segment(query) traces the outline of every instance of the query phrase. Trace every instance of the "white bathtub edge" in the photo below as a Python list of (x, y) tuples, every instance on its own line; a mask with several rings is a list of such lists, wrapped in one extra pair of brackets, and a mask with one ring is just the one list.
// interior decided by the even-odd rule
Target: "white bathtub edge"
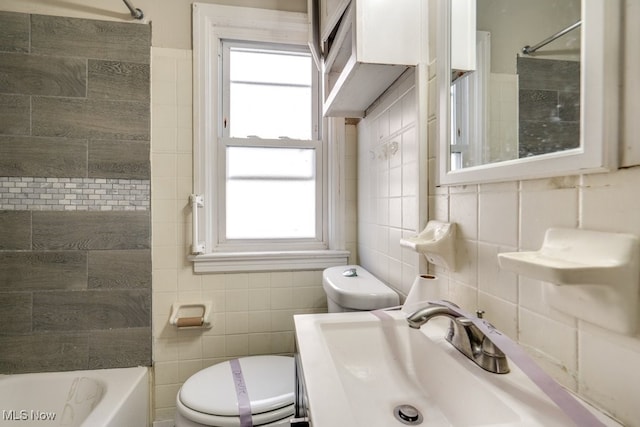
[(149, 417), (150, 396), (149, 387), (149, 367), (135, 367), (133, 368), (116, 368), (100, 370), (84, 371), (87, 375), (102, 379), (108, 384), (107, 394), (84, 421), (81, 427), (103, 426), (108, 427), (121, 427), (125, 425), (129, 427), (149, 427)]

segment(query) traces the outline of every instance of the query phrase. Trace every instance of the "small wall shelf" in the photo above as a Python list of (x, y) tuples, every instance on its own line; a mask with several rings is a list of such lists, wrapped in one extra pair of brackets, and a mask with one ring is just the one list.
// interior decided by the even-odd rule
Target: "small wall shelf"
[(456, 230), (455, 223), (448, 223), (437, 221), (429, 221), (423, 231), (416, 236), (400, 240), (401, 246), (409, 248), (424, 255), (430, 263), (446, 268), (451, 271), (455, 271), (455, 234)]
[(633, 334), (637, 328), (640, 284), (640, 244), (636, 235), (602, 232), (578, 229), (566, 229), (554, 228), (547, 230), (542, 248), (538, 251), (505, 253), (498, 254), (498, 260), (501, 268), (545, 282), (545, 295), (549, 303), (553, 308), (581, 319), (624, 334)]

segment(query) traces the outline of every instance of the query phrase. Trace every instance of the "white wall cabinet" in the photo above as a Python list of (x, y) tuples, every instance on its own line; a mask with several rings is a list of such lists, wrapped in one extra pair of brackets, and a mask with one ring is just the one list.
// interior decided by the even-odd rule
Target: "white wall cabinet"
[(320, 37), (323, 42), (329, 39), (331, 33), (339, 22), (342, 16), (349, 4), (351, 0), (319, 0), (319, 9)]
[(467, 71), (472, 71), (476, 69), (476, 0), (451, 0), (451, 7), (451, 66), (452, 70)]
[[(322, 44), (325, 48), (323, 64), (324, 83), (323, 88), (323, 114), (327, 116), (348, 117), (364, 117), (364, 112), (408, 67), (418, 65), (421, 49), (421, 0), (401, 0), (387, 1), (351, 0), (338, 24), (337, 31), (326, 29), (326, 33), (331, 35), (331, 40), (322, 40)], [(344, 1), (339, 0), (321, 0), (318, 11), (331, 5), (339, 8)], [(340, 9), (331, 9), (337, 14)]]

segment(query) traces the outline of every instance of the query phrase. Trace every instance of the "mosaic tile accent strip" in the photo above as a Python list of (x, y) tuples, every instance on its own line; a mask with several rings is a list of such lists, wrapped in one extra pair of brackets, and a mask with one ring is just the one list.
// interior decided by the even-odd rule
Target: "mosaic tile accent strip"
[(150, 180), (82, 178), (51, 178), (29, 177), (0, 177), (0, 210), (38, 210), (61, 211), (146, 211), (150, 209)]

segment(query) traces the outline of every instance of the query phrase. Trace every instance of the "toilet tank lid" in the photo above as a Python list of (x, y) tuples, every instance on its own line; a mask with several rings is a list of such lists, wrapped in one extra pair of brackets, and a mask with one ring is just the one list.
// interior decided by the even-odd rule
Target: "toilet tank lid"
[[(342, 307), (358, 310), (371, 310), (393, 306), (399, 304), (399, 299), (398, 294), (365, 269), (358, 265), (348, 265), (327, 268), (323, 272), (323, 287), (328, 297)], [(356, 269), (357, 276), (351, 277), (343, 276), (343, 272), (351, 269)]]
[[(251, 356), (239, 358), (242, 373), (251, 403), (251, 409), (253, 414), (271, 411), (293, 404), (294, 399), (295, 377), (294, 358), (286, 356)], [(179, 392), (178, 397), (183, 404), (194, 411), (206, 414), (222, 416), (239, 416), (237, 396), (230, 363), (226, 361), (206, 368), (192, 375), (183, 385)]]

